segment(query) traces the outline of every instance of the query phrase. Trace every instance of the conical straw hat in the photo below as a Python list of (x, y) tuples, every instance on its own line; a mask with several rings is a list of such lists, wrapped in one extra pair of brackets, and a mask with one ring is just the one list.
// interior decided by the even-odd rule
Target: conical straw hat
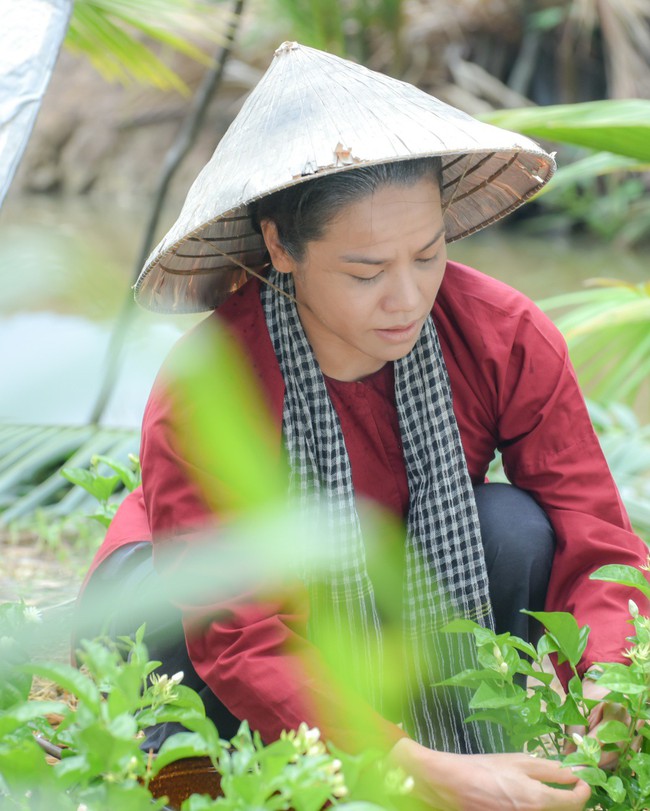
[(529, 138), (480, 122), (412, 86), (324, 52), (289, 42), (280, 45), (270, 66), (223, 137), (214, 154), (192, 185), (178, 220), (150, 256), (134, 287), (137, 301), (146, 308), (162, 312), (194, 312), (215, 308), (247, 279), (243, 265), (259, 271), (266, 255), (260, 234), (256, 233), (247, 214), (247, 204), (268, 194), (322, 175), (353, 169), (360, 166), (437, 155), (443, 159), (443, 204), (447, 243), (455, 241), (503, 217), (538, 191), (553, 176), (555, 160)]

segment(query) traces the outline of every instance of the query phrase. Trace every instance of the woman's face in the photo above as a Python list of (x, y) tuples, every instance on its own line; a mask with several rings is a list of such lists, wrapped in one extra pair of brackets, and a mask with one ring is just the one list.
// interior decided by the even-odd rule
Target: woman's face
[(298, 263), (286, 253), (279, 241), (275, 224), (267, 220), (262, 222), (262, 231), (274, 266), (279, 272), (293, 272), (299, 313), (305, 332), (324, 374), (339, 380), (358, 380), (378, 370), (387, 362), (404, 357), (413, 347), (430, 312), (442, 281), (446, 263), (446, 249), (439, 189), (433, 181), (423, 180), (410, 186), (388, 185), (342, 209), (327, 227), (322, 237), (308, 243), (303, 260)]

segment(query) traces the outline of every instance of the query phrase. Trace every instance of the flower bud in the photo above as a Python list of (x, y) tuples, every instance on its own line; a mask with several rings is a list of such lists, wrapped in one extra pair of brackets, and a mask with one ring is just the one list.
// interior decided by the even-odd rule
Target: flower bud
[(628, 603), (628, 607), (630, 615), (635, 619), (639, 617), (639, 610), (637, 605), (631, 598)]

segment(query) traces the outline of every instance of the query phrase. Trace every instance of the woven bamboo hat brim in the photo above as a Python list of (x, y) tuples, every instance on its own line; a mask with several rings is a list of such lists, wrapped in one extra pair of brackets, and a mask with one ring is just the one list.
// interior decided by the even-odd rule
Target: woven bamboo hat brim
[(262, 238), (253, 228), (246, 210), (249, 203), (276, 191), (323, 175), (368, 165), (429, 156), (442, 156), (443, 167), (442, 199), (447, 242), (458, 240), (503, 217), (531, 197), (551, 178), (555, 168), (554, 159), (529, 138), (480, 122), (412, 86), (324, 52), (294, 43), (284, 43), (192, 186), (178, 220), (150, 256), (135, 285), (135, 297), (142, 306), (158, 312), (194, 312), (213, 309), (248, 278), (244, 266), (259, 271), (266, 258)]

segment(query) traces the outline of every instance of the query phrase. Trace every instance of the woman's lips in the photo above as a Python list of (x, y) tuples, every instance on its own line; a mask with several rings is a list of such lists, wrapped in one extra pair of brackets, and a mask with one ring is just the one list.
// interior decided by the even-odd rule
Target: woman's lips
[(375, 330), (377, 334), (385, 340), (396, 343), (399, 343), (411, 339), (417, 335), (421, 321), (418, 319), (405, 326), (400, 326)]

